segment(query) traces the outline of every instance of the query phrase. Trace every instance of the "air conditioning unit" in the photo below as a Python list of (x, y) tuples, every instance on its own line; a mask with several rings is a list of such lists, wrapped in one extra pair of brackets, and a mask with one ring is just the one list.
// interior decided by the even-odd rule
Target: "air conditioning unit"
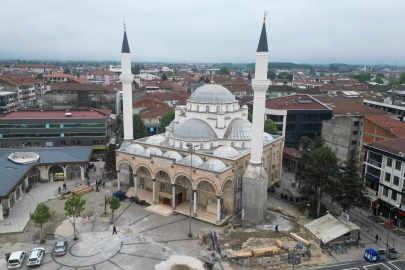
[(65, 113), (66, 117), (71, 117), (72, 115), (72, 113), (66, 113), (66, 115)]

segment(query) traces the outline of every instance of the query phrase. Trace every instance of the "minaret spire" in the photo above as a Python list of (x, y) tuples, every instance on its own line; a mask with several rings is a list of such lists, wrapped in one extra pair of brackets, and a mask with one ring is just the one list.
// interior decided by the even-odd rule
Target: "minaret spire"
[(130, 53), (129, 45), (128, 42), (126, 32), (126, 26), (124, 21), (124, 36), (123, 40), (122, 49), (121, 53)]
[(263, 23), (262, 29), (261, 33), (257, 50), (257, 52), (268, 52), (267, 36), (266, 31), (265, 22), (266, 18), (266, 14), (267, 12), (265, 11)]

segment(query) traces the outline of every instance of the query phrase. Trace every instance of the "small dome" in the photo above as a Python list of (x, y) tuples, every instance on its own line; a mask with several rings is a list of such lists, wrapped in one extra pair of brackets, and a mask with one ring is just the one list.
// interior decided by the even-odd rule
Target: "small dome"
[[(204, 164), (204, 161), (199, 157), (195, 155), (193, 155), (192, 158), (192, 166), (195, 167), (199, 167)], [(187, 156), (178, 163), (180, 163), (184, 165), (191, 166), (191, 155), (189, 155)]]
[(172, 135), (173, 138), (185, 141), (197, 141), (197, 142), (217, 140), (217, 136), (211, 127), (204, 120), (193, 118), (188, 120), (177, 126)]
[(155, 135), (148, 138), (146, 141), (147, 144), (158, 145), (166, 140), (166, 137), (164, 135), (158, 134), (160, 135)]
[(201, 166), (201, 168), (209, 170), (218, 171), (220, 171), (227, 167), (221, 160), (215, 159), (211, 159), (207, 161)]
[(181, 161), (183, 158), (178, 152), (174, 151), (168, 151), (164, 153), (163, 157), (169, 158), (172, 159), (174, 159), (176, 163), (177, 162)]
[(224, 138), (224, 139), (231, 140), (244, 140), (246, 141), (251, 140), (252, 136), (252, 125), (248, 120), (240, 118), (235, 118), (229, 125), (225, 133)]
[(125, 150), (125, 148), (126, 148), (131, 145), (132, 145), (132, 142), (130, 140), (126, 140), (121, 144), (120, 149), (121, 150)]
[(174, 129), (174, 119), (165, 129), (168, 131), (173, 131)]
[(146, 149), (142, 146), (138, 144), (132, 144), (130, 145), (123, 150), (127, 153), (138, 155), (142, 154), (145, 150)]
[(243, 105), (242, 108), (243, 109), (248, 109), (247, 105)]
[(142, 154), (143, 156), (150, 157), (152, 155), (159, 156), (163, 156), (163, 152), (158, 148), (154, 147), (149, 147), (151, 148), (147, 148)]
[(226, 158), (231, 158), (235, 157), (239, 155), (239, 152), (235, 149), (233, 147), (221, 146), (215, 150), (213, 154), (215, 157)]
[(273, 140), (274, 140), (273, 136), (265, 132), (263, 132), (263, 141), (265, 145), (269, 143)]
[(205, 84), (195, 90), (188, 100), (190, 102), (191, 102), (210, 104), (236, 103), (237, 102), (235, 98), (231, 92), (223, 86), (215, 84)]

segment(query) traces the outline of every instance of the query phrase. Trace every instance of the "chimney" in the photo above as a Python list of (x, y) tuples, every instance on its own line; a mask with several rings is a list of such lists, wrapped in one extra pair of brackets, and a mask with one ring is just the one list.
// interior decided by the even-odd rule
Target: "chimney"
[(385, 120), (385, 124), (388, 124), (388, 120)]

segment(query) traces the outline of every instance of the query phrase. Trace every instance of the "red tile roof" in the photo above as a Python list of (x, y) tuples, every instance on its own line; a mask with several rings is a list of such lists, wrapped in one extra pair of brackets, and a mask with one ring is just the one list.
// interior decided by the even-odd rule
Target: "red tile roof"
[(112, 92), (112, 90), (101, 85), (96, 84), (92, 84), (72, 83), (68, 83), (66, 84), (62, 84), (59, 88), (58, 86), (57, 90), (64, 91), (105, 91)]
[(400, 152), (405, 153), (405, 138), (398, 138), (396, 139), (387, 140), (383, 141), (380, 141), (369, 144), (367, 145), (387, 152), (397, 155), (399, 155)]
[(367, 119), (383, 128), (400, 137), (405, 137), (405, 123), (398, 120), (395, 120), (387, 117), (376, 115), (372, 115), (374, 116), (366, 116)]
[[(70, 111), (63, 110), (59, 111), (49, 110), (42, 110), (44, 111), (36, 110), (17, 110), (1, 117), (0, 120), (3, 119), (51, 119), (80, 118), (105, 118), (105, 115), (101, 113), (94, 110), (90, 111), (84, 110), (78, 111), (68, 110)], [(65, 113), (71, 113), (71, 116), (67, 117)]]
[(20, 85), (36, 83), (42, 83), (45, 81), (34, 79), (30, 77), (19, 75), (1, 75), (0, 78), (0, 80), (6, 81), (11, 83), (14, 84)]
[(61, 67), (55, 65), (49, 64), (18, 64), (14, 66), (11, 67), (14, 68), (44, 68), (61, 69)]
[(283, 153), (288, 155), (292, 157), (294, 157), (298, 159), (301, 158), (301, 155), (299, 151), (293, 148), (285, 147), (283, 149)]
[(308, 95), (291, 95), (289, 96), (285, 96), (266, 100), (265, 105), (266, 109), (282, 110), (331, 110), (331, 109), (317, 100), (312, 97)]
[(187, 93), (169, 92), (147, 92), (146, 95), (148, 98), (152, 98), (160, 100), (165, 101), (179, 100), (184, 98), (188, 99), (191, 95), (191, 93)]
[(153, 118), (162, 117), (169, 112), (174, 110), (175, 108), (176, 107), (160, 106), (154, 106), (141, 110), (139, 113), (142, 119), (143, 118)]
[(71, 74), (57, 73), (53, 73), (55, 74), (46, 75), (42, 77), (46, 78), (55, 77), (60, 77), (73, 78), (76, 76)]
[(368, 106), (362, 104), (350, 103), (340, 103), (333, 107), (333, 113), (335, 116), (340, 115), (358, 115), (362, 116), (371, 115), (390, 115), (391, 113), (378, 109)]

